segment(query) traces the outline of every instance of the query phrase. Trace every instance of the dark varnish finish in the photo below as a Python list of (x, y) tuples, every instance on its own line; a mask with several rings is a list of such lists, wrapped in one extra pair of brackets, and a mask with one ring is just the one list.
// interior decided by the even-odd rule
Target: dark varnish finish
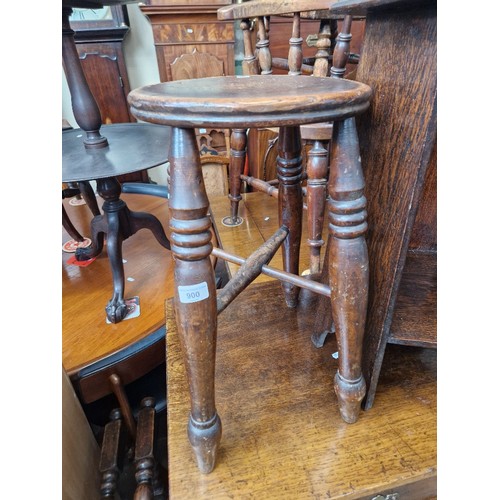
[[(170, 241), (175, 263), (175, 313), (190, 390), (191, 409), (188, 424), (188, 436), (201, 472), (208, 473), (213, 470), (223, 428), (216, 409), (214, 386), (217, 316), (215, 280), (210, 258), (212, 250), (208, 199), (204, 185), (194, 128), (209, 126), (234, 129), (264, 126), (279, 127), (278, 191), (280, 222), (288, 232), (283, 245), (283, 264), (285, 273), (298, 275), (303, 202), (300, 124), (339, 120), (338, 142), (331, 168), (335, 181), (330, 190), (336, 201), (331, 210), (336, 228), (332, 233), (339, 251), (338, 256), (331, 252), (329, 267), (344, 279), (340, 285), (331, 289), (331, 299), (339, 318), (342, 343), (345, 336), (351, 337), (346, 345), (340, 344), (345, 353), (336, 386), (343, 418), (348, 422), (356, 421), (363, 386), (358, 357), (361, 347), (366, 289), (363, 284), (366, 268), (363, 260), (364, 226), (358, 219), (364, 213), (358, 199), (362, 200), (362, 185), (358, 182), (360, 166), (354, 117), (368, 108), (372, 89), (361, 83), (331, 78), (307, 78), (284, 75), (257, 75), (240, 78), (231, 76), (169, 82), (136, 89), (128, 95), (132, 113), (140, 120), (172, 126), (169, 149), (170, 167)], [(284, 280), (285, 301), (290, 308), (298, 303), (299, 286)], [(241, 288), (239, 284), (229, 282), (227, 286), (239, 292)], [(276, 248), (272, 244), (268, 250), (270, 259)], [(227, 298), (234, 299), (234, 293), (230, 292)]]

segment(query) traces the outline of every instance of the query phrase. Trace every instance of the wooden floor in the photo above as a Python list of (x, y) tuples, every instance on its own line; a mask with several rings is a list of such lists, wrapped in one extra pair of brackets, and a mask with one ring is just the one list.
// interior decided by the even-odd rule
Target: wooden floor
[[(315, 349), (310, 340), (313, 317), (304, 306), (295, 311), (285, 307), (280, 284), (262, 275), (219, 316), (216, 379), (217, 408), (222, 420), (223, 435), (217, 465), (212, 474), (204, 475), (198, 471), (187, 438), (186, 427), (189, 410), (188, 390), (171, 303), (167, 301), (167, 374), (169, 493), (171, 499), (321, 499), (325, 498), (371, 499), (377, 494), (399, 493), (399, 498), (420, 500), (436, 498), (437, 458), (436, 433), (436, 350), (394, 345), (388, 346), (373, 408), (362, 412), (357, 424), (346, 424), (340, 417), (332, 380), (337, 368), (335, 339), (329, 338), (323, 348)], [(227, 228), (219, 222), (227, 213), (227, 199), (212, 200), (211, 208), (224, 250), (246, 257), (277, 228), (277, 211), (273, 209), (274, 199), (246, 194), (242, 211), (245, 223), (237, 228)], [(279, 253), (270, 265), (281, 266)], [(307, 268), (307, 257), (301, 263), (301, 271)]]

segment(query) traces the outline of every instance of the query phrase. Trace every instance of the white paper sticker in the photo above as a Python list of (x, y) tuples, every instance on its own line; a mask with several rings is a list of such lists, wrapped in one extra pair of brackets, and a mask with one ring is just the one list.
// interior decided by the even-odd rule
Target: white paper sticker
[(179, 296), (181, 303), (193, 303), (201, 301), (207, 299), (209, 296), (208, 286), (206, 282), (201, 283), (192, 285), (184, 286), (179, 286), (178, 289)]

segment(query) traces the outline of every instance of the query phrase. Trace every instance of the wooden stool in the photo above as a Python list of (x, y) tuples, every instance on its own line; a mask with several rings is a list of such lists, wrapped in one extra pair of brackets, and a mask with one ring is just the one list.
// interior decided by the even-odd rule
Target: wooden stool
[[(188, 435), (201, 471), (207, 474), (213, 470), (221, 434), (221, 423), (215, 407), (214, 384), (217, 316), (261, 271), (282, 242), (283, 272), (279, 273), (287, 306), (297, 306), (299, 286), (330, 296), (339, 347), (339, 370), (334, 381), (343, 420), (356, 422), (366, 386), (361, 370), (361, 354), (367, 303), (368, 259), (364, 234), (367, 229), (363, 178), (354, 116), (368, 109), (372, 89), (361, 83), (338, 79), (280, 75), (219, 77), (170, 82), (148, 86), (132, 91), (128, 98), (132, 113), (140, 120), (171, 126), (170, 161), (170, 210), (171, 248), (175, 262), (175, 312), (190, 388), (191, 410), (188, 426)], [(194, 128), (244, 129), (254, 127), (279, 127), (279, 152), (278, 164), (280, 228), (264, 247), (252, 254), (217, 297), (214, 273), (210, 261), (211, 253), (229, 260), (230, 256), (211, 247), (209, 204), (204, 186)], [(302, 214), (302, 170), (300, 124), (335, 121), (329, 191), (329, 287), (298, 276), (298, 269)]]

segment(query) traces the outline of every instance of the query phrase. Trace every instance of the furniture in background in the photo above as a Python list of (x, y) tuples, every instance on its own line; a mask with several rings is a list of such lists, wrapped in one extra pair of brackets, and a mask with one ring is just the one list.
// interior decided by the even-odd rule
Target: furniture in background
[[(277, 130), (260, 128), (258, 129), (250, 129), (248, 133), (248, 175), (266, 181), (276, 180)], [(268, 32), (269, 42), (273, 58), (286, 60), (288, 56), (289, 44), (293, 18), (289, 16), (276, 16), (270, 15), (269, 20), (270, 28)], [(318, 51), (318, 45), (320, 26), (319, 16), (324, 15), (318, 11), (301, 13), (301, 36), (303, 40), (302, 49), (305, 62), (312, 64), (315, 55)], [(353, 61), (355, 55), (359, 54), (361, 49), (364, 31), (364, 18), (354, 16), (351, 29), (352, 37), (350, 44), (350, 50)], [(331, 16), (332, 20), (331, 27), (331, 45), (329, 50), (333, 50), (335, 40), (337, 35), (336, 28), (338, 17), (342, 20), (343, 16)], [(348, 62), (347, 67), (347, 74), (352, 73), (357, 68), (355, 64)], [(273, 74), (285, 74), (286, 70), (273, 65)], [(254, 26), (254, 46), (257, 31)], [(251, 187), (247, 185), (246, 189), (252, 191)]]
[[(261, 271), (262, 267), (282, 245), (284, 272), (280, 277), (287, 306), (297, 307), (300, 287), (331, 297), (340, 349), (340, 362), (335, 384), (343, 420), (351, 423), (357, 420), (365, 386), (361, 371), (361, 352), (366, 310), (367, 258), (364, 236), (366, 229), (365, 199), (363, 195), (363, 181), (354, 117), (369, 108), (371, 89), (362, 83), (330, 78), (306, 78), (283, 75), (256, 75), (245, 78), (230, 76), (168, 82), (133, 90), (128, 97), (132, 113), (140, 120), (172, 127), (169, 150), (170, 170), (170, 228), (175, 267), (175, 304), (178, 326), (185, 349), (185, 364), (190, 382), (192, 407), (187, 430), (201, 471), (207, 473), (213, 469), (221, 433), (221, 423), (215, 408), (214, 389), (216, 318)], [(231, 260), (226, 254), (211, 247), (209, 204), (202, 178), (195, 128), (208, 127), (231, 128), (233, 132), (256, 126), (280, 126), (280, 155), (278, 163), (280, 229), (242, 265), (240, 272), (217, 294), (209, 255)], [(300, 125), (336, 120), (333, 135), (329, 214), (332, 251), (329, 260), (330, 286), (297, 276), (301, 233), (303, 196), (301, 187), (302, 171)]]
[[(76, 391), (89, 422), (96, 427), (102, 427), (107, 423), (110, 412), (119, 404), (123, 421), (130, 435), (135, 436), (133, 420), (137, 413), (142, 398), (147, 395), (155, 398), (157, 411), (163, 411), (165, 406), (165, 341), (164, 304), (158, 297), (173, 295), (173, 265), (170, 252), (159, 245), (151, 232), (143, 231), (135, 238), (129, 238), (123, 242), (124, 267), (126, 274), (128, 295), (126, 299), (138, 297), (139, 306), (136, 310), (136, 316), (115, 324), (109, 323), (101, 305), (107, 298), (112, 273), (104, 252), (100, 257), (84, 267), (80, 267), (70, 259), (68, 254), (62, 253), (62, 364)], [(167, 228), (168, 212), (168, 202), (164, 198), (133, 194), (123, 194), (123, 201), (135, 209), (155, 215)], [(63, 201), (69, 215), (77, 228), (87, 227), (93, 216), (85, 205), (72, 206), (67, 199)], [(62, 241), (68, 237), (62, 229)], [(140, 183), (148, 187), (154, 185)]]
[[(362, 369), (367, 382), (367, 393), (363, 408), (372, 408), (387, 343), (437, 348), (437, 224), (436, 187), (437, 172), (436, 125), (437, 46), (436, 5), (435, 0), (342, 0), (331, 5), (332, 14), (366, 15), (365, 39), (356, 78), (372, 87), (375, 94), (369, 112), (359, 118), (360, 149), (366, 181), (368, 220), (367, 240), (370, 270), (368, 308)], [(317, 331), (328, 330), (324, 320), (329, 314), (324, 310), (318, 314)], [(326, 309), (330, 305), (323, 300)]]
[[(123, 49), (123, 42), (130, 30), (128, 14), (126, 5), (106, 5), (100, 8), (92, 8), (73, 9), (73, 13), (70, 18), (70, 25), (74, 33), (76, 47), (83, 71), (91, 92), (97, 104), (101, 114), (102, 124), (136, 122), (135, 118), (130, 114), (126, 99), (130, 90), (130, 86)], [(148, 171), (145, 169), (125, 174), (118, 177), (119, 182), (149, 182)]]
[(133, 123), (104, 125), (108, 137), (101, 135), (102, 121), (100, 111), (86, 79), (76, 48), (74, 33), (68, 21), (73, 8), (125, 4), (129, 0), (107, 0), (100, 2), (81, 0), (64, 0), (62, 6), (62, 47), (63, 65), (72, 99), (73, 112), (80, 129), (63, 131), (63, 183), (97, 180), (97, 193), (104, 198), (103, 214), (95, 217), (91, 224), (91, 236), (92, 242), (90, 246), (77, 248), (75, 255), (78, 261), (89, 260), (96, 257), (102, 252), (105, 233), (107, 237), (108, 256), (113, 274), (113, 295), (106, 307), (107, 319), (113, 323), (122, 321), (129, 311), (124, 298), (124, 275), (121, 251), (122, 242), (142, 228), (150, 229), (161, 245), (168, 249), (170, 245), (159, 221), (152, 215), (145, 213), (132, 213), (120, 198), (120, 185), (117, 176), (157, 166), (167, 161), (167, 151), (161, 147), (170, 131), (167, 127), (154, 127), (154, 132), (149, 124)]
[[(224, 5), (230, 4), (231, 0), (192, 0), (187, 2), (179, 0), (147, 0), (140, 4), (140, 9), (151, 22), (159, 69), (161, 82), (170, 81), (182, 78), (195, 78), (199, 76), (196, 72), (209, 76), (213, 72), (217, 74), (234, 75), (234, 34), (233, 23), (217, 20), (217, 9)], [(207, 54), (212, 57), (201, 60), (202, 68), (183, 64), (182, 56), (193, 52)]]
[[(140, 4), (140, 10), (151, 22), (160, 78), (160, 82), (235, 74), (235, 34), (232, 22), (221, 21), (217, 19), (217, 9), (224, 5), (230, 4), (231, 0), (146, 0)], [(204, 166), (204, 175), (211, 193), (215, 195), (221, 194), (221, 176), (229, 161), (229, 132), (215, 128), (209, 129), (203, 128), (197, 130), (197, 139)]]
[[(342, 21), (342, 28), (336, 29), (340, 17), (331, 15), (328, 10), (318, 10), (310, 12), (288, 12), (289, 6), (278, 5), (267, 2), (251, 1), (243, 4), (234, 5), (219, 9), (218, 14), (220, 18), (235, 20), (240, 23), (244, 45), (244, 57), (242, 68), (244, 75), (260, 74), (265, 75), (274, 73), (276, 69), (291, 75), (310, 75), (317, 77), (343, 78), (347, 70), (347, 65), (351, 58), (357, 61), (357, 56), (350, 53), (352, 16), (348, 15)], [(331, 152), (332, 122), (307, 124), (300, 126), (300, 136), (302, 143), (302, 156), (304, 160), (303, 180), (307, 179), (304, 188), (304, 205), (307, 209), (308, 240), (310, 260), (308, 272), (314, 275), (320, 273), (321, 261), (321, 250), (324, 245), (322, 236), (327, 195), (328, 165)], [(231, 217), (236, 221), (243, 183), (278, 198), (278, 190), (273, 182), (268, 182), (244, 174), (244, 162), (237, 157), (230, 165), (230, 183)], [(277, 57), (271, 44), (271, 33), (275, 32), (271, 21), (274, 13), (291, 17), (293, 21), (287, 37), (289, 41), (287, 58)], [(303, 21), (316, 20), (315, 51), (311, 57), (305, 57), (303, 46)], [(245, 141), (247, 135), (241, 133), (238, 138), (241, 144), (239, 147), (244, 153), (247, 149)], [(257, 42), (252, 44), (252, 31), (257, 33)]]
[[(126, 476), (132, 466), (135, 470), (135, 486), (133, 495), (135, 500), (141, 500), (166, 499), (164, 492), (166, 482), (165, 473), (161, 474), (158, 466), (156, 446), (158, 442), (155, 438), (157, 433), (155, 432), (156, 422), (155, 400), (151, 397), (144, 397), (141, 402), (137, 415), (137, 433), (131, 436), (123, 424), (121, 412), (118, 408), (112, 410), (109, 421), (104, 428), (99, 469), (101, 476), (100, 490), (102, 499), (129, 498), (132, 490), (131, 482)], [(133, 461), (129, 458), (133, 456)]]

